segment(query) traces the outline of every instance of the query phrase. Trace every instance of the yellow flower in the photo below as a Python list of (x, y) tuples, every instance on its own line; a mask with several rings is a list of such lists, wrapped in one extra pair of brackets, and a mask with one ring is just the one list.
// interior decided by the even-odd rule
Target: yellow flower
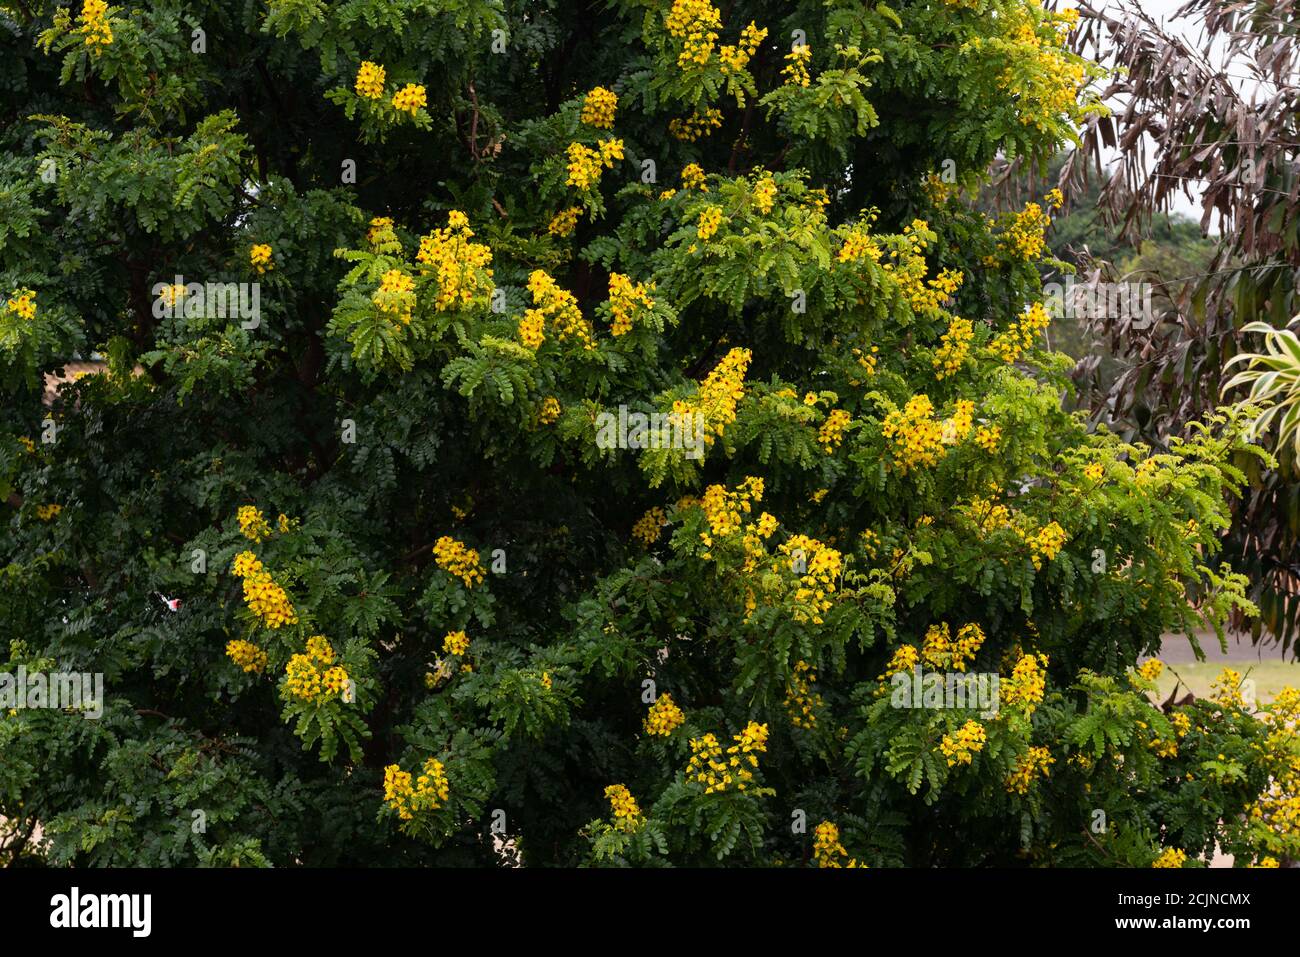
[(697, 237), (702, 240), (708, 240), (715, 234), (722, 221), (722, 208), (713, 204), (704, 208), (699, 217), (697, 229)]
[(1049, 766), (1055, 761), (1046, 747), (1030, 747), (1028, 751), (1017, 763), (1006, 783), (1007, 792), (1025, 794), (1039, 775), (1050, 776)]
[(382, 275), (380, 285), (372, 296), (372, 301), (379, 310), (394, 316), (403, 323), (410, 323), (416, 302), (414, 279), (399, 269), (390, 269)]
[(454, 576), (460, 578), (468, 589), (483, 582), (485, 578), (485, 572), (480, 562), (477, 550), (466, 547), (463, 543), (448, 536), (441, 536), (435, 544), (433, 550), (437, 565)]
[(845, 432), (851, 421), (851, 416), (847, 411), (840, 409), (833, 409), (819, 429), (819, 441), (826, 453), (831, 454), (842, 443)]
[(980, 426), (976, 431), (975, 442), (984, 450), (991, 453), (996, 452), (1000, 442), (1001, 436), (1001, 431), (999, 426), (993, 425), (988, 426)]
[(575, 340), (586, 350), (595, 349), (594, 332), (591, 325), (582, 315), (576, 299), (573, 294), (563, 289), (543, 270), (538, 269), (530, 274), (527, 284), (536, 308), (527, 311), (519, 329), (520, 338), (527, 347), (537, 348), (543, 340), (543, 324), (548, 319), (560, 342)]
[(550, 221), (547, 228), (548, 234), (563, 238), (573, 233), (582, 210), (577, 205), (563, 210), (556, 214)]
[(443, 651), (454, 656), (460, 656), (464, 654), (468, 648), (469, 640), (466, 634), (462, 629), (458, 631), (450, 632), (445, 635), (443, 641)]
[(393, 95), (392, 104), (396, 110), (408, 112), (413, 116), (427, 104), (425, 86), (408, 83)]
[(26, 320), (34, 319), (37, 309), (35, 299), (36, 293), (29, 289), (18, 289), (13, 292), (12, 297), (7, 300), (7, 310)]
[(558, 420), (562, 410), (559, 401), (554, 397), (548, 397), (544, 399), (539, 412), (539, 420), (544, 424), (551, 424)]
[(668, 693), (659, 695), (650, 709), (644, 723), (644, 729), (647, 734), (666, 737), (685, 722), (685, 715)]
[(648, 510), (633, 526), (632, 535), (648, 547), (658, 540), (662, 527), (667, 521), (666, 514), (663, 508), (656, 506)]
[(816, 726), (817, 717), (816, 712), (823, 704), (823, 698), (813, 687), (817, 680), (816, 673), (808, 662), (800, 660), (795, 663), (792, 675), (787, 685), (786, 695), (784, 704), (793, 726), (810, 730)]
[(1139, 675), (1146, 680), (1152, 682), (1156, 681), (1162, 674), (1164, 668), (1164, 664), (1159, 658), (1151, 658), (1136, 668)]
[(470, 229), (468, 217), (461, 210), (448, 211), (448, 225), (421, 238), (416, 258), (424, 274), (434, 274), (438, 284), (438, 293), (434, 301), (434, 308), (440, 312), (458, 308), (467, 308), (477, 301), (489, 299), (494, 288), (492, 270), (488, 268), (492, 260), (492, 251), (487, 245), (473, 242), (474, 232)]
[(810, 77), (808, 68), (811, 58), (811, 49), (807, 44), (803, 44), (790, 51), (785, 57), (786, 65), (781, 71), (785, 79), (784, 84), (805, 87), (810, 86)]
[(1095, 482), (1101, 479), (1104, 473), (1104, 466), (1100, 463), (1094, 462), (1086, 466), (1084, 470), (1085, 476), (1090, 480)]
[(616, 337), (631, 331), (634, 321), (643, 311), (654, 308), (654, 300), (648, 293), (654, 289), (653, 283), (648, 288), (645, 283), (634, 283), (628, 276), (617, 273), (611, 273), (608, 285), (610, 310), (613, 318), (610, 334)]
[(851, 858), (846, 862), (842, 862), (841, 858), (849, 857), (840, 840), (839, 828), (831, 821), (823, 821), (815, 828), (814, 851), (814, 859), (820, 868), (856, 868), (861, 867), (856, 860)]
[(386, 72), (385, 68), (370, 61), (363, 61), (358, 71), (355, 82), (355, 90), (358, 96), (370, 99), (377, 99), (383, 96), (386, 77)]
[(630, 832), (639, 828), (643, 820), (639, 807), (627, 788), (623, 784), (609, 785), (605, 790), (605, 796), (610, 802), (615, 818), (615, 827), (620, 831)]
[(268, 659), (266, 652), (257, 645), (245, 640), (236, 639), (228, 642), (226, 649), (227, 656), (246, 673), (253, 672), (261, 672), (266, 666)]
[(253, 505), (245, 505), (238, 509), (237, 518), (242, 535), (255, 543), (259, 543), (271, 534), (271, 530), (263, 513)]
[(691, 163), (682, 169), (681, 177), (683, 188), (690, 189), (698, 189), (704, 192), (708, 192), (705, 175), (702, 169), (698, 164)]
[(582, 123), (601, 129), (612, 129), (617, 109), (618, 98), (615, 93), (603, 87), (597, 86), (587, 93), (584, 99), (580, 118)]
[(972, 764), (972, 755), (981, 751), (988, 739), (984, 728), (978, 721), (968, 720), (954, 735), (944, 735), (940, 744), (940, 749), (947, 759), (948, 766), (954, 766), (958, 764)]
[(90, 48), (92, 55), (97, 56), (102, 52), (102, 48), (113, 43), (114, 37), (111, 27), (107, 19), (108, 5), (104, 0), (84, 0), (82, 11), (78, 18), (81, 24), (80, 29), (84, 39), (84, 45)]
[(273, 269), (274, 265), (272, 261), (272, 247), (268, 244), (254, 244), (250, 249), (250, 263), (260, 275)]
[(1158, 856), (1151, 866), (1154, 868), (1181, 868), (1186, 860), (1187, 856), (1183, 850), (1175, 848), (1167, 848)]
[(685, 119), (675, 118), (669, 121), (669, 133), (678, 140), (688, 142), (694, 142), (709, 134), (715, 129), (722, 125), (722, 114), (720, 110), (715, 108), (708, 108), (702, 114), (697, 111)]
[(961, 367), (969, 353), (970, 347), (974, 337), (973, 323), (969, 320), (955, 317), (950, 324), (948, 330), (941, 339), (941, 344), (932, 361), (936, 371), (936, 379), (941, 380), (957, 372)]
[(36, 511), (37, 517), (42, 521), (49, 521), (61, 513), (63, 505), (56, 503), (37, 506)]

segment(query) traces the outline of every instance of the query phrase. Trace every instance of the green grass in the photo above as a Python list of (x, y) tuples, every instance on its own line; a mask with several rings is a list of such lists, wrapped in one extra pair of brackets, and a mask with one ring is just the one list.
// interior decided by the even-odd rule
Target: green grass
[(1231, 667), (1255, 682), (1256, 700), (1259, 704), (1268, 703), (1286, 685), (1300, 688), (1300, 662), (1282, 661), (1233, 661), (1229, 662), (1198, 662), (1167, 665), (1157, 684), (1159, 702), (1166, 700), (1180, 677), (1182, 682), (1178, 692), (1180, 699), (1189, 689), (1198, 698), (1210, 697), (1211, 683), (1225, 667)]

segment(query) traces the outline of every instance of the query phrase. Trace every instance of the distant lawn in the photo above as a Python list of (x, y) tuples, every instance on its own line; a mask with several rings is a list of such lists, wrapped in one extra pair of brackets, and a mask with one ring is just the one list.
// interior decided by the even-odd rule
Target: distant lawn
[(1158, 696), (1161, 703), (1168, 698), (1178, 679), (1183, 679), (1178, 694), (1180, 699), (1189, 689), (1198, 699), (1211, 695), (1211, 682), (1220, 674), (1224, 667), (1232, 667), (1245, 677), (1255, 681), (1256, 699), (1259, 704), (1268, 703), (1286, 685), (1300, 688), (1300, 662), (1290, 661), (1235, 661), (1231, 662), (1199, 662), (1168, 664), (1158, 682)]

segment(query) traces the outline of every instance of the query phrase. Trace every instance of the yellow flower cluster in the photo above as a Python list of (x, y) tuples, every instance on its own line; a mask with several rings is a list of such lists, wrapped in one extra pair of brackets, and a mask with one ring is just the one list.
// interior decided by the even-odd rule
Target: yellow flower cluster
[(837, 262), (857, 262), (865, 259), (874, 262), (879, 262), (884, 252), (873, 237), (862, 228), (854, 227), (844, 234), (844, 242), (837, 254)]
[(1150, 682), (1154, 682), (1158, 680), (1162, 673), (1164, 668), (1164, 664), (1159, 658), (1151, 658), (1136, 668), (1137, 673), (1144, 679)]
[(521, 341), (531, 348), (538, 348), (544, 338), (545, 321), (549, 320), (560, 341), (577, 340), (587, 351), (595, 348), (592, 326), (582, 315), (575, 297), (569, 292), (563, 289), (543, 270), (538, 269), (530, 274), (527, 286), (533, 298), (535, 308), (527, 310), (520, 324), (519, 333)]
[(678, 400), (674, 402), (673, 411), (680, 416), (698, 412), (705, 417), (705, 443), (710, 446), (736, 418), (736, 408), (744, 393), (744, 378), (753, 354), (748, 349), (732, 348), (722, 359), (701, 384), (694, 401)]
[(816, 712), (824, 703), (822, 696), (813, 687), (817, 681), (816, 673), (808, 662), (800, 660), (795, 663), (792, 676), (788, 685), (784, 702), (792, 724), (797, 728), (812, 729), (817, 724)]
[(917, 648), (910, 644), (905, 644), (897, 648), (886, 668), (885, 673), (879, 676), (879, 680), (886, 680), (895, 674), (910, 672), (919, 664), (920, 657)]
[(543, 402), (539, 414), (539, 421), (544, 424), (552, 424), (557, 421), (562, 411), (561, 406), (557, 398), (553, 397), (546, 397)]
[(1031, 261), (1037, 259), (1046, 247), (1045, 232), (1050, 223), (1050, 218), (1037, 203), (1031, 202), (1026, 204), (1023, 210), (1013, 215), (998, 243), (1013, 256), (1024, 261)]
[(27, 320), (33, 319), (37, 310), (35, 299), (36, 293), (29, 289), (15, 289), (11, 298), (7, 299), (7, 311), (17, 315), (21, 318)]
[(421, 238), (416, 260), (436, 276), (439, 289), (434, 305), (437, 311), (468, 307), (478, 298), (491, 295), (492, 289), (492, 251), (487, 245), (473, 242), (474, 232), (470, 229), (468, 217), (460, 210), (449, 210), (447, 227), (435, 230)]
[(819, 441), (827, 455), (833, 453), (842, 443), (845, 432), (851, 421), (851, 416), (847, 411), (840, 409), (833, 409), (822, 424), (819, 430)]
[(1068, 539), (1068, 535), (1057, 522), (1053, 521), (1032, 534), (1017, 528), (1016, 532), (1031, 549), (1031, 559), (1036, 570), (1041, 568), (1043, 559), (1050, 561), (1057, 556)]
[(615, 161), (624, 159), (624, 145), (622, 139), (607, 139), (601, 141), (597, 149), (593, 149), (576, 142), (570, 144), (567, 149), (568, 162), (567, 167), (568, 175), (567, 184), (584, 191), (599, 183), (604, 168), (612, 168)]
[(882, 434), (893, 441), (893, 456), (895, 464), (903, 475), (916, 468), (935, 465), (945, 454), (942, 424), (933, 418), (933, 407), (929, 397), (923, 394), (912, 397), (901, 412), (896, 410), (889, 413), (882, 424)]
[(1154, 861), (1151, 866), (1154, 868), (1181, 868), (1188, 857), (1183, 850), (1175, 848), (1166, 848)]
[(768, 36), (768, 30), (758, 28), (752, 20), (741, 32), (738, 45), (723, 45), (718, 52), (721, 63), (721, 71), (724, 75), (737, 74), (743, 71), (761, 43)]
[(1009, 93), (1018, 110), (1020, 122), (1048, 132), (1053, 121), (1063, 113), (1072, 113), (1077, 95), (1086, 78), (1085, 67), (1064, 48), (1066, 35), (1077, 20), (1077, 11), (1069, 10), (1047, 16), (1043, 24), (1052, 34), (1046, 38), (1039, 36), (1032, 12), (1027, 9), (1019, 15), (1024, 18), (999, 42), (1009, 63), (998, 77), (998, 85)]
[(785, 57), (786, 64), (781, 71), (785, 79), (783, 84), (804, 87), (810, 86), (810, 76), (808, 68), (811, 60), (811, 48), (805, 43), (791, 50)]
[(449, 536), (443, 536), (438, 539), (433, 548), (433, 552), (437, 565), (455, 577), (460, 578), (466, 587), (471, 588), (485, 580), (485, 572), (480, 562), (478, 551), (467, 547), (461, 542)]
[(427, 104), (426, 91), (423, 85), (407, 83), (402, 89), (396, 91), (392, 99), (392, 106), (397, 110), (407, 112), (413, 116)]
[(372, 295), (372, 301), (378, 309), (393, 316), (400, 322), (409, 324), (416, 302), (414, 278), (399, 269), (390, 269), (382, 275), (379, 287)]
[(669, 134), (680, 141), (694, 142), (709, 134), (715, 129), (722, 125), (723, 116), (721, 110), (714, 108), (709, 108), (703, 113), (696, 112), (684, 119), (676, 118), (672, 119), (669, 124)]
[(953, 735), (945, 734), (940, 743), (940, 749), (946, 758), (949, 768), (958, 764), (971, 764), (973, 754), (982, 751), (987, 741), (986, 731), (980, 723), (974, 720), (969, 720)]
[(246, 673), (253, 672), (260, 672), (266, 667), (268, 659), (267, 653), (254, 643), (240, 639), (235, 639), (228, 642), (226, 649), (227, 656)]
[(1010, 677), (1000, 683), (1000, 701), (1002, 705), (1023, 708), (1027, 716), (1032, 714), (1036, 707), (1044, 698), (1048, 657), (1044, 654), (1024, 654), (1015, 666)]
[(815, 828), (814, 859), (820, 868), (856, 868), (861, 867), (855, 859), (851, 858), (844, 864), (840, 859), (849, 856), (841, 843), (838, 826), (829, 821), (823, 821)]
[(394, 222), (391, 217), (373, 217), (366, 233), (367, 242), (374, 246), (396, 243), (397, 238), (393, 228)]
[(264, 571), (264, 567), (252, 551), (245, 551), (236, 555), (233, 562), (232, 570), (234, 575), (241, 578)]
[(98, 55), (104, 46), (112, 44), (114, 39), (111, 27), (107, 19), (108, 5), (104, 0), (84, 0), (82, 11), (78, 18), (81, 24), (80, 29), (84, 39), (84, 45), (90, 48), (93, 55)]
[(632, 530), (632, 535), (648, 547), (657, 541), (661, 533), (661, 528), (666, 522), (666, 514), (663, 508), (656, 506), (646, 511), (634, 524)]
[(685, 717), (683, 712), (668, 693), (658, 696), (649, 710), (644, 723), (644, 729), (647, 734), (666, 737), (685, 722)]
[(697, 237), (702, 240), (708, 240), (715, 235), (722, 221), (723, 213), (721, 206), (709, 205), (702, 210), (699, 216), (697, 227)]
[(385, 802), (396, 811), (402, 820), (412, 820), (415, 812), (423, 810), (436, 810), (449, 799), (449, 782), (443, 764), (435, 758), (429, 758), (424, 763), (423, 772), (413, 784), (411, 774), (402, 770), (396, 763), (385, 768)]
[(705, 173), (698, 164), (690, 163), (682, 169), (681, 177), (683, 188), (690, 189), (698, 189), (704, 192), (708, 192)]
[[(791, 565), (800, 583), (794, 594), (795, 607), (792, 613), (795, 620), (801, 623), (824, 624), (822, 615), (831, 608), (837, 581), (842, 570), (842, 556), (839, 551), (809, 536), (800, 534), (793, 536), (780, 546), (780, 551), (791, 557)], [(798, 568), (800, 555), (802, 559), (803, 573)]]
[(608, 285), (610, 306), (613, 317), (611, 335), (616, 337), (631, 331), (635, 320), (643, 311), (654, 308), (654, 300), (649, 294), (654, 288), (654, 284), (634, 283), (628, 276), (617, 273), (611, 273)]
[(261, 566), (259, 561), (251, 571), (243, 577), (243, 593), (246, 604), (251, 612), (262, 620), (266, 627), (274, 630), (286, 625), (296, 624), (299, 619), (286, 593)]
[(761, 478), (747, 477), (737, 488), (735, 492), (729, 492), (724, 485), (710, 485), (700, 502), (711, 531), (700, 533), (700, 538), (706, 547), (712, 547), (715, 538), (725, 538), (740, 532), (743, 520), (741, 516), (750, 514), (753, 503), (761, 502), (764, 492), (764, 483)]
[(1027, 753), (1020, 759), (1005, 784), (1009, 793), (1026, 794), (1038, 776), (1050, 776), (1049, 766), (1055, 761), (1046, 747), (1033, 746), (1029, 748)]
[(968, 623), (958, 630), (955, 640), (951, 636), (948, 624), (941, 622), (930, 626), (925, 636), (921, 654), (925, 661), (936, 668), (950, 668), (954, 670), (964, 672), (968, 662), (972, 661), (985, 641), (986, 636), (978, 624)]
[(259, 275), (275, 268), (272, 259), (273, 250), (269, 244), (254, 244), (250, 249), (250, 263)]
[(755, 184), (753, 193), (755, 208), (764, 215), (770, 213), (773, 208), (777, 194), (777, 186), (773, 178), (769, 175), (764, 175)]
[(271, 529), (264, 515), (256, 506), (246, 505), (238, 509), (237, 518), (242, 536), (258, 544), (271, 534)]
[(36, 511), (37, 518), (43, 521), (49, 521), (62, 512), (62, 504), (53, 503), (37, 506)]
[(576, 227), (577, 222), (582, 210), (577, 205), (558, 212), (550, 221), (547, 228), (548, 234), (562, 238), (571, 235)]
[(974, 336), (974, 327), (970, 320), (954, 317), (947, 331), (942, 337), (940, 346), (932, 361), (936, 371), (936, 379), (941, 380), (956, 373), (960, 368), (968, 355)]
[(952, 416), (941, 423), (941, 441), (946, 445), (955, 445), (962, 441), (969, 435), (973, 424), (974, 402), (969, 400), (958, 400), (955, 404), (954, 412)]
[(1241, 688), (1243, 677), (1241, 673), (1226, 666), (1211, 683), (1212, 692), (1209, 698), (1218, 704), (1240, 708), (1246, 707), (1245, 699)]
[(765, 752), (769, 727), (751, 721), (741, 733), (734, 736), (735, 743), (724, 752), (715, 735), (710, 733), (689, 742), (692, 752), (686, 771), (687, 778), (705, 785), (705, 794), (722, 792), (734, 785), (736, 790), (743, 791), (753, 779), (752, 769), (758, 766), (757, 753)]
[(617, 94), (603, 87), (597, 86), (587, 93), (584, 99), (580, 119), (582, 123), (600, 129), (612, 129), (615, 119), (618, 101)]
[(1001, 430), (999, 426), (993, 425), (981, 426), (976, 430), (975, 441), (981, 448), (990, 453), (996, 452), (1001, 440)]
[(1022, 318), (996, 337), (990, 344), (990, 348), (1001, 358), (1008, 363), (1017, 361), (1024, 352), (1031, 348), (1038, 337), (1050, 324), (1051, 318), (1041, 303), (1034, 303)]
[(667, 32), (681, 44), (677, 59), (679, 67), (686, 70), (694, 66), (704, 66), (709, 62), (722, 25), (719, 11), (707, 0), (675, 0), (664, 22)]
[(468, 648), (470, 641), (463, 629), (458, 631), (450, 632), (445, 635), (443, 641), (443, 651), (454, 656), (460, 656), (464, 655)]
[(335, 652), (325, 636), (315, 635), (308, 640), (306, 653), (294, 654), (287, 665), (285, 691), (289, 696), (308, 701), (324, 700), (336, 696), (341, 696), (349, 684), (349, 675), (342, 666), (334, 664)]
[(369, 99), (377, 99), (383, 97), (386, 80), (386, 71), (384, 67), (369, 61), (363, 61), (360, 66), (355, 81), (355, 91), (358, 96)]
[(643, 822), (641, 812), (635, 800), (628, 789), (623, 784), (616, 784), (605, 787), (604, 795), (610, 802), (615, 818), (615, 828), (621, 831), (630, 832), (637, 830)]

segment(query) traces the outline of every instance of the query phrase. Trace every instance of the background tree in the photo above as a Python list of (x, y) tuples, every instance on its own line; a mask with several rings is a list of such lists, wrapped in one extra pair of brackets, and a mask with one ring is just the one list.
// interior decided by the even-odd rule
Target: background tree
[[(1088, 125), (1070, 174), (1079, 177), (1105, 147), (1119, 148), (1121, 166), (1101, 190), (1101, 203), (1130, 237), (1141, 237), (1148, 223), (1180, 193), (1200, 197), (1202, 230), (1218, 227), (1213, 254), (1203, 268), (1133, 276), (1155, 284), (1156, 323), (1142, 329), (1125, 319), (1102, 321), (1098, 333), (1129, 370), (1095, 393), (1094, 411), (1125, 433), (1156, 444), (1219, 402), (1227, 364), (1238, 353), (1263, 349), (1263, 343), (1242, 329), (1254, 320), (1281, 328), (1298, 312), (1300, 192), (1298, 55), (1296, 6), (1291, 0), (1247, 6), (1221, 0), (1190, 0), (1176, 14), (1201, 26), (1205, 43), (1178, 37), (1130, 3), (1108, 12), (1081, 5), (1083, 20), (1074, 42), (1081, 51), (1101, 50), (1118, 69), (1104, 97), (1121, 105), (1114, 115)], [(1276, 470), (1245, 460), (1239, 463), (1251, 477), (1250, 490), (1236, 506), (1224, 553), (1250, 577), (1261, 614), (1251, 633), (1292, 648), (1300, 621), (1300, 584), (1296, 537), (1300, 524), (1300, 488), (1293, 449), (1280, 442)]]
[[(1220, 843), (1246, 864), (1295, 857), (1293, 693), (1258, 720), (1230, 674), (1216, 699), (1162, 710), (1146, 700), (1156, 666), (1131, 667), (1169, 631), (1221, 626), (1247, 585), (1214, 558), (1244, 423), (1218, 415), (1161, 454), (1087, 427), (1059, 404), (1069, 360), (1043, 351), (1039, 272), (1054, 195), (991, 221), (966, 200), (996, 156), (1046, 161), (1098, 107), (1086, 87), (1099, 72), (1064, 46), (1075, 17), (1020, 0), (920, 4), (643, 2), (559, 4), (456, 0), (69, 5), (4, 3), (0, 280), (11, 291), (3, 322), (5, 556), (0, 593), (9, 670), (103, 671), (108, 688), (102, 720), (60, 710), (13, 708), (0, 717), (0, 800), (9, 859), (80, 864), (842, 864), (1183, 863)], [(898, 691), (915, 667), (1002, 676), (1000, 709), (900, 707)], [(204, 282), (258, 283), (258, 315), (215, 314)], [(640, 426), (606, 443), (621, 411), (703, 429), (665, 447)], [(94, 350), (107, 362), (42, 405), (42, 375)]]

